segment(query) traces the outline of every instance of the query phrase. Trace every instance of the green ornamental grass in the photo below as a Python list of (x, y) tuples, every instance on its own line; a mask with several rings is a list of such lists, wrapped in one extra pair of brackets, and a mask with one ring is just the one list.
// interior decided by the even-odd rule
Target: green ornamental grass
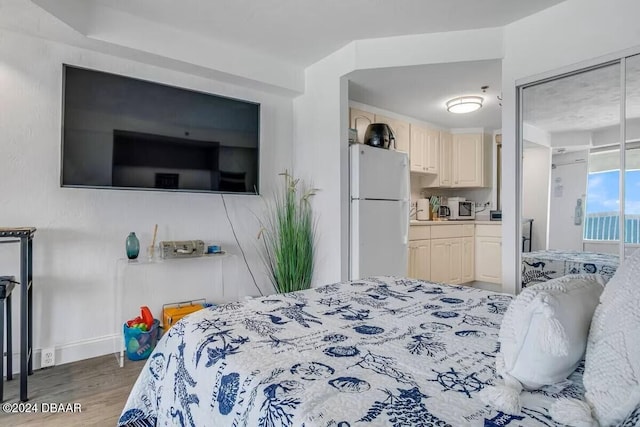
[(316, 189), (306, 187), (286, 171), (280, 175), (284, 177), (285, 184), (283, 189), (275, 194), (273, 202), (267, 202), (267, 213), (265, 221), (261, 221), (262, 228), (259, 235), (263, 242), (262, 256), (270, 275), (270, 279), (277, 293), (285, 293), (310, 288), (314, 267), (314, 254), (316, 239), (316, 226), (310, 202), (310, 198), (315, 195)]

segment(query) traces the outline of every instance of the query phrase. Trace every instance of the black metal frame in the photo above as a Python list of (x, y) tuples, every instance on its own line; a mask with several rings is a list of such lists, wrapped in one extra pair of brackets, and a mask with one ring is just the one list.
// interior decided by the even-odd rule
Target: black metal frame
[[(11, 307), (12, 303), (11, 293), (16, 284), (15, 277), (11, 276), (0, 276), (0, 355), (4, 355), (4, 346), (5, 328), (6, 330), (6, 340), (7, 344), (6, 349), (7, 358), (6, 362), (7, 372), (6, 374), (7, 380), (13, 380), (13, 375), (12, 356), (13, 352), (12, 343), (12, 311)], [(4, 401), (4, 384), (3, 380), (4, 374), (4, 367), (0, 357), (0, 401)], [(5, 313), (6, 315), (6, 324), (5, 321)]]
[[(37, 228), (31, 227), (25, 227), (23, 228), (0, 228), (0, 238), (8, 238), (13, 239), (2, 243), (20, 242), (20, 282), (21, 288), (20, 293), (21, 297), (20, 308), (20, 399), (23, 402), (28, 400), (27, 384), (27, 376), (33, 374), (33, 320), (33, 266), (32, 262), (33, 250), (33, 237)], [(8, 360), (13, 355), (8, 354), (7, 356)]]

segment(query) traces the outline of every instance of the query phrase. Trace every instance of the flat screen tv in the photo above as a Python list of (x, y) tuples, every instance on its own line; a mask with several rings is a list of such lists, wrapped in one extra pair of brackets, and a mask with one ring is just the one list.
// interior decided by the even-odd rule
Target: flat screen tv
[(108, 73), (64, 65), (63, 76), (62, 168), (61, 183), (63, 187), (82, 187), (204, 192), (258, 193), (260, 104), (256, 103), (184, 89)]

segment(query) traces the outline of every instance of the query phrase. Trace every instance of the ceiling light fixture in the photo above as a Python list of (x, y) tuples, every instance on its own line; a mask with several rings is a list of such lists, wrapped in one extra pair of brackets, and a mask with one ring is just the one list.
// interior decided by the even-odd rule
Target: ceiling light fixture
[(477, 110), (481, 108), (483, 104), (484, 98), (477, 96), (464, 96), (460, 97), (454, 98), (446, 102), (446, 107), (449, 112), (458, 114), (469, 113)]

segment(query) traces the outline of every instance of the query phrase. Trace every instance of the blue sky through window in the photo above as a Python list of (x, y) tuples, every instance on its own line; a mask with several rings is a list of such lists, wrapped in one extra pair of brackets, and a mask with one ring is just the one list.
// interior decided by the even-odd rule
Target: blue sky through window
[[(586, 214), (594, 213), (615, 212), (619, 211), (619, 186), (618, 182), (619, 178), (619, 170), (612, 171), (589, 173), (586, 206)], [(640, 170), (627, 170), (625, 178), (626, 198), (625, 209), (626, 215), (635, 215), (640, 214)]]
[[(619, 170), (590, 173), (588, 177), (588, 184), (586, 206), (586, 214), (583, 231), (583, 237), (587, 240), (619, 241), (619, 191)], [(625, 177), (626, 198), (625, 205), (625, 243), (640, 244), (640, 170), (627, 170)]]

